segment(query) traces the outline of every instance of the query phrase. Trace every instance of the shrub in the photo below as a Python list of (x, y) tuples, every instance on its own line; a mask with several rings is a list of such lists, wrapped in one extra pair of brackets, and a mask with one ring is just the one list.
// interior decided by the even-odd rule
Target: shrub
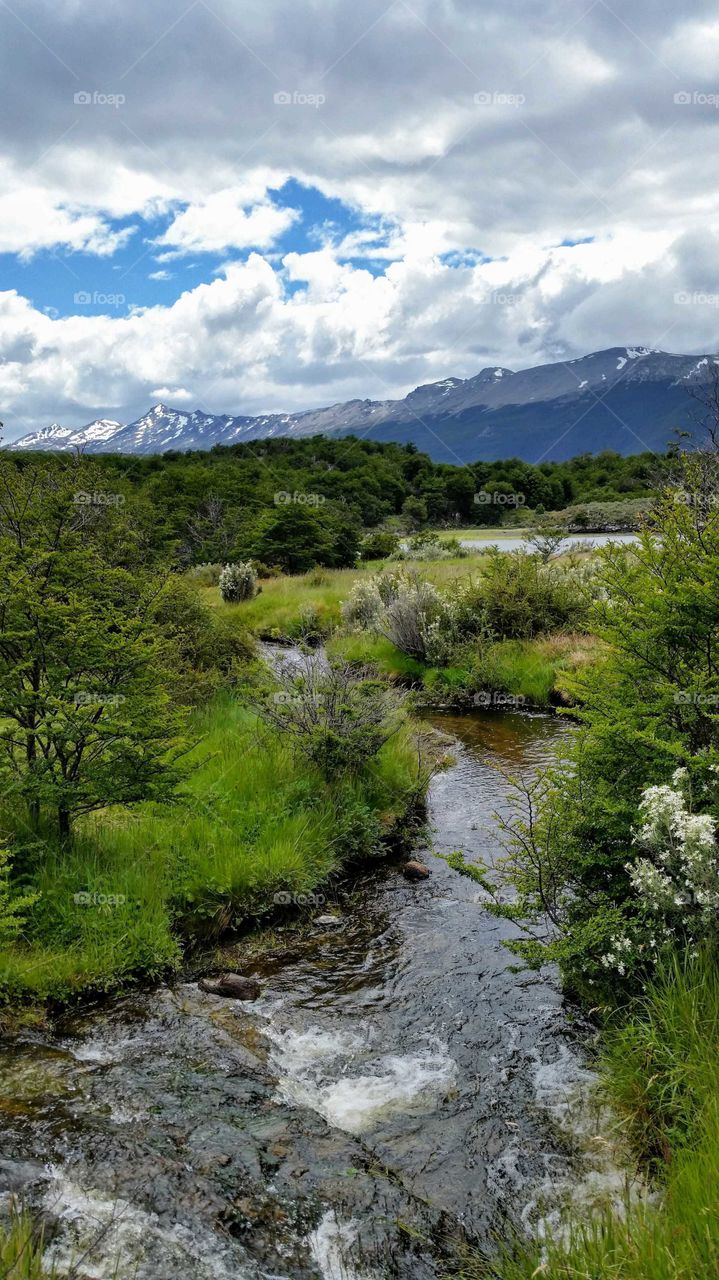
[(453, 538), (442, 541), (436, 535), (429, 532), (422, 532), (410, 537), (404, 549), (396, 551), (392, 558), (413, 561), (421, 561), (440, 560), (458, 557), (462, 558), (468, 555), (467, 549), (462, 547), (458, 539)]
[(173, 645), (172, 673), (168, 678), (174, 700), (195, 705), (206, 701), (219, 688), (232, 682), (238, 667), (249, 662), (255, 654), (252, 640), (233, 623), (206, 604), (190, 577), (171, 576), (158, 599), (155, 610), (155, 619), (164, 635)]
[(668, 944), (688, 946), (695, 950), (700, 944), (716, 942), (719, 925), (719, 851), (716, 820), (709, 814), (692, 814), (688, 769), (680, 768), (672, 776), (672, 785), (651, 786), (644, 791), (639, 807), (641, 825), (634, 842), (641, 854), (626, 865), (632, 890), (625, 903), (626, 927), (611, 936), (608, 950), (601, 957), (602, 965), (622, 978), (652, 968)]
[(219, 585), (222, 598), (226, 603), (236, 603), (251, 599), (256, 595), (257, 585), (257, 574), (251, 562), (239, 562), (225, 565), (219, 577)]
[(207, 562), (193, 566), (187, 570), (186, 576), (198, 585), (205, 587), (213, 587), (218, 585), (223, 566), (218, 563), (211, 563)]
[(452, 621), (449, 606), (434, 585), (422, 579), (415, 573), (399, 569), (374, 575), (369, 581), (359, 581), (342, 607), (342, 617), (347, 630), (370, 630), (390, 640), (402, 653), (422, 661), (441, 663), (447, 660), (452, 641)]
[(442, 663), (447, 661), (451, 648), (451, 617), (449, 609), (436, 587), (414, 575), (408, 575), (395, 596), (387, 606), (378, 628), (402, 653), (431, 663)]
[(343, 773), (360, 771), (399, 729), (401, 698), (379, 681), (345, 664), (328, 666), (319, 657), (306, 657), (300, 666), (295, 663), (280, 664), (275, 672), (276, 686), (252, 697), (253, 704), (263, 722), (282, 731), (300, 753), (312, 761), (328, 781)]
[(399, 537), (393, 532), (386, 530), (376, 530), (365, 535), (360, 544), (360, 556), (361, 560), (385, 559), (396, 553), (399, 547)]
[(587, 602), (579, 581), (570, 569), (543, 563), (540, 557), (520, 551), (504, 553), (491, 546), (488, 552), (488, 563), (475, 598), (475, 612), (478, 619), (498, 638), (523, 639), (562, 629), (579, 629), (586, 613)]

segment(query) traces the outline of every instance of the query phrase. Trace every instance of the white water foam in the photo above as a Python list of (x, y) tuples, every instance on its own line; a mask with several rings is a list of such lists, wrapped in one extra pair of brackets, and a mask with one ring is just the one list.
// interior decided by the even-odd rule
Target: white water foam
[(190, 1230), (177, 1223), (168, 1228), (163, 1226), (155, 1213), (148, 1212), (120, 1198), (112, 1200), (95, 1190), (87, 1191), (64, 1176), (61, 1168), (50, 1166), (50, 1182), (44, 1198), (43, 1211), (60, 1222), (60, 1228), (45, 1253), (44, 1262), (50, 1272), (55, 1267), (59, 1275), (80, 1274), (87, 1280), (117, 1280), (117, 1276), (130, 1276), (142, 1280), (163, 1276), (193, 1275), (193, 1280), (257, 1280), (258, 1272), (253, 1262), (238, 1265), (237, 1253), (225, 1247), (213, 1233), (200, 1229)]
[[(314, 1110), (333, 1126), (353, 1134), (359, 1134), (373, 1127), (385, 1116), (395, 1113), (430, 1109), (438, 1105), (455, 1082), (457, 1069), (445, 1046), (438, 1043), (407, 1054), (368, 1055), (368, 1039), (345, 1032), (328, 1032), (312, 1026), (304, 1031), (268, 1029), (267, 1033), (273, 1045), (269, 1066), (277, 1076), (278, 1097), (284, 1102)], [(355, 1074), (360, 1056), (365, 1071)]]
[(347, 1258), (358, 1237), (358, 1224), (353, 1218), (342, 1223), (334, 1210), (329, 1210), (324, 1215), (318, 1225), (308, 1238), (307, 1242), (312, 1256), (324, 1280), (376, 1280), (376, 1274), (369, 1271), (359, 1269)]

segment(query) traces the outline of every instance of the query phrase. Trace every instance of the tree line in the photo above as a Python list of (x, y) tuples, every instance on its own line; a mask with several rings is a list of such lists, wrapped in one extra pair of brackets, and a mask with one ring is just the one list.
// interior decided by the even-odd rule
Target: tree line
[[(178, 567), (248, 558), (291, 572), (300, 572), (314, 564), (340, 568), (354, 563), (362, 531), (384, 525), (410, 531), (432, 526), (496, 526), (512, 511), (552, 512), (580, 504), (641, 499), (657, 488), (668, 461), (650, 452), (626, 458), (611, 452), (534, 465), (516, 458), (458, 466), (435, 462), (411, 444), (378, 443), (352, 437), (336, 440), (319, 437), (299, 439), (281, 438), (187, 453), (173, 452), (148, 457), (103, 455), (92, 458), (93, 488), (87, 480), (78, 500), (90, 508), (114, 504), (132, 511), (132, 521), (147, 556), (171, 557)], [(5, 454), (4, 465), (20, 475), (66, 468), (67, 457), (31, 454)]]

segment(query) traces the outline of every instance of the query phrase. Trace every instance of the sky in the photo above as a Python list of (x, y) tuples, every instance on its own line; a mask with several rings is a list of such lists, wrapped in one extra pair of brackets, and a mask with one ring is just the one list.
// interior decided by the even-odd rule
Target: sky
[(703, 355), (719, 348), (719, 12), (715, 4), (678, 5), (661, 0), (394, 0), (172, 0), (0, 0), (0, 411), (6, 442), (55, 421), (76, 428), (99, 416), (130, 422), (159, 400), (178, 408), (241, 414), (300, 410), (351, 398), (399, 398), (421, 382), (473, 375), (488, 364), (520, 368), (621, 344)]

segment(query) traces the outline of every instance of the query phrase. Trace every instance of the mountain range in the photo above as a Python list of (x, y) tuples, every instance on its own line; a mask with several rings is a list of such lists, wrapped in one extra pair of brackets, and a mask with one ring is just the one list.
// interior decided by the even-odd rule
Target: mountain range
[(454, 463), (517, 457), (533, 462), (555, 460), (610, 449), (625, 455), (649, 450), (664, 451), (675, 430), (693, 428), (698, 409), (689, 392), (710, 382), (719, 368), (719, 358), (712, 355), (678, 355), (640, 347), (615, 347), (569, 361), (546, 364), (518, 371), (492, 366), (467, 379), (452, 377), (417, 387), (401, 400), (353, 400), (310, 411), (252, 416), (186, 412), (160, 403), (128, 425), (102, 418), (78, 429), (53, 424), (7, 445), (8, 449), (102, 453), (150, 454), (205, 449), (281, 436), (354, 435), (377, 441), (411, 442), (438, 461)]

